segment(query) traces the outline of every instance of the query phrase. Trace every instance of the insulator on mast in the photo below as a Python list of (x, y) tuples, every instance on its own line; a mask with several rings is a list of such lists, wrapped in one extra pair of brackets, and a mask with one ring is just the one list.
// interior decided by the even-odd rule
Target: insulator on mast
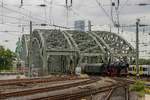
[(73, 3), (73, 0), (71, 0), (71, 7)]
[(118, 8), (120, 5), (120, 0), (118, 0)]
[(66, 8), (68, 5), (68, 0), (66, 0)]
[(66, 7), (72, 7), (73, 3), (73, 0), (70, 0), (69, 4), (68, 1), (69, 0), (66, 0)]

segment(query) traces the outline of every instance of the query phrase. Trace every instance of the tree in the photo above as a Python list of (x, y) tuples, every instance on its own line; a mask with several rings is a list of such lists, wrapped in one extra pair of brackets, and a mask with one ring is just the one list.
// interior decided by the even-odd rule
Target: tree
[[(139, 64), (142, 65), (150, 65), (150, 59), (139, 59)], [(134, 64), (136, 64), (135, 60), (133, 63)]]
[(2, 46), (0, 49), (0, 70), (9, 69), (11, 68), (13, 60), (14, 60), (15, 56), (15, 55), (12, 51), (8, 49), (4, 49)]
[(22, 49), (22, 44), (20, 38), (19, 38), (16, 44), (17, 46), (15, 52), (17, 57), (20, 58)]

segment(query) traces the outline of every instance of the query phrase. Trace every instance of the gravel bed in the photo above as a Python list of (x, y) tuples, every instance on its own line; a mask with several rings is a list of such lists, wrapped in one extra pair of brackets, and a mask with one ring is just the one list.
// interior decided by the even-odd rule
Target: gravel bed
[[(106, 79), (103, 79), (97, 82), (90, 84), (82, 86), (74, 87), (61, 90), (56, 91), (52, 91), (48, 92), (40, 93), (32, 95), (25, 96), (19, 97), (9, 98), (6, 100), (28, 100), (33, 99), (38, 97), (42, 97), (56, 95), (64, 93), (74, 93), (74, 92), (86, 90), (91, 88), (94, 89), (101, 87), (112, 85), (113, 82), (115, 82), (115, 81), (111, 82), (108, 82), (108, 80), (111, 81), (108, 77), (108, 79), (104, 78)], [(99, 95), (97, 96), (102, 97), (104, 97), (102, 96), (106, 93)]]

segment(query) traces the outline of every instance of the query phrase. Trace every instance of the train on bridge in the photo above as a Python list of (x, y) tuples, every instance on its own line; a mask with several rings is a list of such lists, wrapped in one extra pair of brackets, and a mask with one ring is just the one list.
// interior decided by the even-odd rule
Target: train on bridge
[[(61, 74), (74, 73), (77, 66), (87, 63), (86, 67), (87, 65), (88, 67), (92, 66), (87, 64), (98, 64), (96, 65), (91, 65), (95, 67), (102, 65), (99, 63), (108, 63), (110, 58), (113, 61), (119, 61), (122, 59), (126, 58), (128, 62), (133, 62), (131, 61), (135, 59), (134, 58), (135, 51), (131, 44), (122, 37), (119, 35), (111, 32), (103, 31), (92, 31), (86, 32), (82, 31), (70, 30), (45, 29), (34, 29), (31, 38), (29, 34), (24, 34), (21, 39), (20, 44), (21, 42), (21, 50), (19, 53), (19, 58), (23, 61), (25, 62), (25, 66), (27, 66), (32, 65), (32, 69), (38, 69), (37, 72), (39, 76), (46, 76), (52, 74)], [(110, 75), (110, 71), (116, 71), (116, 69), (112, 68), (112, 64), (106, 64), (104, 68), (105, 68), (105, 73), (109, 73)], [(114, 62), (115, 65), (119, 62)], [(31, 51), (31, 54), (29, 54), (29, 51)], [(121, 70), (118, 67), (117, 70)], [(31, 48), (30, 46), (31, 43)], [(115, 73), (117, 72), (112, 72)]]
[(81, 67), (82, 73), (84, 73), (92, 75), (94, 74), (95, 75), (101, 75), (114, 76), (127, 75), (128, 71), (127, 73), (129, 65), (127, 62), (121, 61), (115, 61), (117, 62), (109, 63), (105, 63), (91, 64), (83, 64)]
[[(81, 67), (82, 74), (83, 73), (91, 75), (100, 75), (115, 76), (123, 76), (130, 75), (135, 76), (137, 72), (137, 70), (136, 65), (130, 65), (126, 62), (122, 61), (119, 61), (115, 62), (106, 64), (102, 63), (94, 64), (83, 64)], [(150, 65), (139, 65), (139, 75), (142, 76), (150, 76)]]

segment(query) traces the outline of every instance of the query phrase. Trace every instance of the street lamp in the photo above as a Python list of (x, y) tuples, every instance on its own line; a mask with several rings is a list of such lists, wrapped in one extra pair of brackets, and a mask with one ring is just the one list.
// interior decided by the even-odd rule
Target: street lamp
[(137, 68), (136, 73), (137, 79), (139, 76), (139, 62), (138, 64), (139, 58), (139, 25), (140, 19), (137, 19), (136, 24), (136, 70)]

